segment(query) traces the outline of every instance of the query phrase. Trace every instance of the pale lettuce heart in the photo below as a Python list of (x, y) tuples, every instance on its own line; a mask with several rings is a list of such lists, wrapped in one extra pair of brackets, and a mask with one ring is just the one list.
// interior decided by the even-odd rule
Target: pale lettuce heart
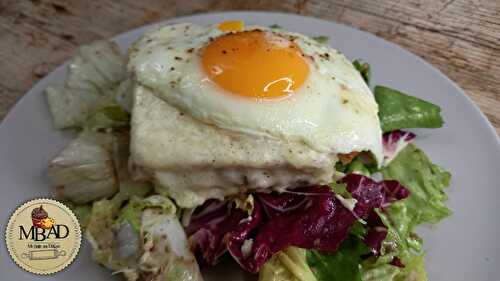
[(108, 197), (114, 194), (118, 191), (119, 185), (117, 174), (115, 170), (114, 155), (114, 151), (117, 146), (117, 138), (110, 134), (97, 133), (84, 131), (65, 148), (49, 163), (48, 172), (49, 183), (55, 187), (60, 198), (81, 204)]
[(196, 259), (190, 250), (185, 232), (177, 217), (173, 214), (169, 214), (158, 208), (148, 208), (142, 213), (141, 226), (141, 235), (144, 241), (143, 248), (143, 254), (140, 259), (139, 263), (139, 267), (142, 271), (151, 272), (155, 276), (151, 281), (203, 281)]
[(98, 41), (88, 45), (81, 47), (78, 54), (69, 66), (69, 73), (65, 85), (57, 86), (49, 86), (46, 91), (46, 96), (50, 111), (53, 118), (54, 125), (57, 129), (61, 129), (73, 127), (82, 127), (85, 122), (90, 115), (101, 107), (106, 105), (118, 103), (126, 108), (125, 104), (130, 102), (126, 96), (129, 91), (130, 83), (120, 83), (126, 79), (127, 75), (125, 63), (126, 58), (120, 52), (119, 48), (115, 43), (108, 41)]

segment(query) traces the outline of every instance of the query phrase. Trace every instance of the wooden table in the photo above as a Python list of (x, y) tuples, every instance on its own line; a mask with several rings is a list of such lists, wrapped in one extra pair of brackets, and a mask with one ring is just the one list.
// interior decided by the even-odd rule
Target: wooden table
[(107, 38), (130, 29), (176, 16), (210, 11), (231, 10), (265, 10), (290, 12), (313, 16), (347, 24), (372, 33), (398, 44), (427, 60), (460, 85), (479, 106), (500, 133), (500, 0), (386, 0), (382, 1), (366, 0), (351, 1), (343, 0), (322, 1), (318, 0), (280, 0), (276, 1), (262, 0), (183, 0), (179, 1), (163, 0), (103, 0), (97, 1), (79, 0), (0, 0), (0, 120), (21, 96), (31, 88), (33, 84), (61, 63), (72, 56), (79, 45), (103, 38)]

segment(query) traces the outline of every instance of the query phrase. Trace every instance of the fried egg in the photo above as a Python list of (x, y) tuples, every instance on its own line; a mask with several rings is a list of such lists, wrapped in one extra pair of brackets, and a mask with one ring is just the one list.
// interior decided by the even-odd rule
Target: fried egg
[(128, 68), (137, 83), (151, 90), (156, 96), (199, 121), (222, 129), (261, 137), (263, 136), (286, 142), (301, 142), (318, 152), (331, 154), (370, 151), (379, 163), (382, 159), (382, 144), (377, 105), (370, 90), (349, 60), (338, 51), (301, 34), (259, 26), (244, 26), (239, 22), (230, 22), (218, 25), (206, 26), (185, 23), (160, 27), (149, 32), (133, 44), (129, 51)]

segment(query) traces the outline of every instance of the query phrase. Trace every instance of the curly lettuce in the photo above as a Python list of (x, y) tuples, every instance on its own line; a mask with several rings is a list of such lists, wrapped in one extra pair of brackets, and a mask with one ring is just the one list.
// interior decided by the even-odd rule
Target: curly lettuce
[[(349, 239), (344, 241), (336, 252), (328, 254), (317, 251), (308, 251), (308, 262), (318, 281), (343, 280), (356, 281), (427, 281), (424, 260), (423, 242), (414, 231), (417, 226), (426, 223), (435, 224), (451, 214), (451, 210), (446, 206), (447, 196), (445, 192), (450, 183), (451, 177), (450, 173), (432, 163), (426, 155), (413, 144), (407, 144), (388, 165), (380, 170), (385, 180), (392, 180), (398, 182), (410, 191), (408, 197), (394, 202), (390, 205), (376, 210), (375, 218), (377, 217), (387, 234), (381, 244), (380, 251), (368, 258), (370, 250), (366, 245), (366, 236), (371, 222), (369, 217), (365, 225), (358, 224), (352, 227)], [(365, 170), (355, 162), (349, 171), (359, 173)], [(336, 193), (342, 194), (346, 193), (342, 185), (337, 184), (332, 186)]]
[(119, 192), (109, 199), (103, 199), (93, 202), (90, 213), (86, 219), (85, 235), (92, 247), (92, 256), (94, 260), (107, 267), (114, 270), (121, 270), (125, 275), (134, 273), (130, 270), (123, 271), (124, 268), (133, 267), (138, 257), (139, 245), (139, 237), (132, 225), (128, 220), (117, 221), (122, 211), (132, 199), (138, 200), (147, 196), (152, 191), (152, 186), (144, 182), (138, 182), (126, 181), (120, 185)]
[(425, 270), (424, 259), (424, 255), (415, 255), (406, 261), (405, 266), (403, 267), (396, 266), (388, 263), (375, 266), (371, 265), (368, 263), (363, 263), (361, 268), (362, 280), (365, 281), (427, 281), (427, 275)]
[[(447, 196), (445, 190), (450, 184), (451, 176), (449, 172), (431, 162), (427, 156), (412, 143), (405, 147), (390, 164), (381, 171), (385, 179), (396, 180), (405, 186), (411, 192), (407, 198), (394, 203), (383, 210), (376, 210), (388, 231), (386, 239), (382, 244), (381, 257), (368, 259), (362, 263), (363, 281), (379, 280), (386, 281), (392, 280), (397, 281), (423, 281), (427, 280), (424, 263), (424, 253), (422, 248), (423, 242), (414, 231), (417, 226), (423, 224), (435, 224), (451, 214), (451, 210), (446, 205)], [(395, 260), (400, 261), (404, 267), (394, 265)]]
[(445, 205), (448, 197), (444, 190), (450, 185), (451, 174), (439, 166), (432, 163), (422, 150), (411, 144), (402, 150), (398, 155), (382, 172), (384, 179), (391, 180), (396, 180), (409, 189), (411, 195), (406, 199), (400, 202), (394, 204), (388, 209), (388, 213), (394, 217), (397, 214), (404, 214), (410, 218), (406, 218), (394, 219), (397, 221), (409, 221), (414, 226), (424, 223), (436, 224), (444, 218), (452, 214), (451, 210)]
[(132, 281), (138, 280), (146, 276), (153, 276), (152, 281), (167, 281), (182, 280), (191, 281), (202, 280), (198, 266), (195, 259), (188, 246), (186, 235), (176, 215), (177, 208), (171, 200), (161, 195), (152, 195), (147, 197), (138, 189), (131, 188), (118, 192), (112, 199), (104, 199), (94, 202), (85, 235), (92, 245), (93, 251), (92, 255), (94, 260), (116, 272), (123, 273), (127, 280)]

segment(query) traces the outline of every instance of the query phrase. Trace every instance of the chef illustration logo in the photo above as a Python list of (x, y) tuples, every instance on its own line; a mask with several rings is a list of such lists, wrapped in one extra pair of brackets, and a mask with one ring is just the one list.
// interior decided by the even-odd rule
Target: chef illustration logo
[(25, 203), (18, 208), (11, 216), (6, 229), (6, 240), (7, 248), (11, 256), (15, 263), (25, 270), (37, 274), (49, 274), (57, 272), (68, 266), (74, 259), (78, 253), (81, 241), (81, 230), (77, 219), (71, 210), (63, 204), (57, 201), (50, 199), (36, 199)]

